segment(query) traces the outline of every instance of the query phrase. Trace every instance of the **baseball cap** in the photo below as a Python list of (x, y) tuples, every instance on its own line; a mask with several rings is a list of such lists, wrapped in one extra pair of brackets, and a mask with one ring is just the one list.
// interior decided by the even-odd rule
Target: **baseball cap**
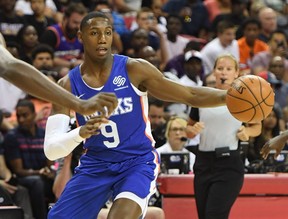
[(201, 60), (202, 62), (202, 56), (200, 52), (195, 50), (191, 50), (187, 52), (186, 52), (184, 56), (185, 57), (185, 61), (188, 61), (192, 58), (197, 58)]

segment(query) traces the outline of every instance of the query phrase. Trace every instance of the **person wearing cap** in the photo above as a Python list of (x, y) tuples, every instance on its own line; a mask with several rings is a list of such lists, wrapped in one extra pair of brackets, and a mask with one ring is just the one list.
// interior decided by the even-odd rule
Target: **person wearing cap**
[[(201, 87), (203, 83), (201, 79), (203, 73), (202, 58), (200, 51), (192, 50), (187, 52), (186, 52), (184, 56), (184, 66), (183, 64), (185, 74), (180, 78), (178, 82), (183, 85), (186, 86), (193, 87), (197, 86)], [(187, 105), (178, 103), (173, 103), (175, 104), (171, 104), (167, 107), (171, 114), (175, 114), (181, 116), (187, 117), (187, 113), (189, 112), (189, 108)]]

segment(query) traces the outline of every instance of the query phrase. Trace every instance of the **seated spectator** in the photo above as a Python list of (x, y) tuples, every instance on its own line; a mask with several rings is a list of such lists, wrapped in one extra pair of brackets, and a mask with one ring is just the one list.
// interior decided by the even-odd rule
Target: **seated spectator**
[(258, 13), (258, 18), (261, 24), (261, 33), (260, 33), (258, 38), (266, 43), (270, 40), (271, 36), (277, 29), (277, 15), (275, 11), (271, 8), (267, 7), (261, 7)]
[[(14, 205), (18, 206), (22, 208), (24, 213), (24, 219), (33, 219), (32, 211), (29, 194), (27, 189), (17, 183), (17, 177), (12, 175), (11, 171), (10, 171), (6, 165), (6, 162), (4, 154), (4, 149), (2, 144), (3, 142), (3, 137), (0, 129), (0, 196), (2, 200), (1, 201), (0, 206), (5, 205), (5, 206), (10, 205)], [(3, 117), (2, 113), (0, 110), (0, 128), (2, 123)]]
[[(160, 69), (163, 69), (167, 61), (167, 50), (166, 45), (164, 39), (164, 35), (157, 26), (157, 21), (154, 15), (152, 10), (148, 8), (141, 8), (141, 9), (137, 14), (135, 25), (130, 29), (132, 30), (139, 29), (143, 29), (147, 31), (148, 33), (148, 45), (150, 45), (157, 53), (163, 64), (160, 67)], [(122, 35), (121, 38), (123, 43), (124, 49), (124, 51), (131, 46), (130, 42), (132, 37), (131, 38), (132, 33), (127, 33), (129, 34)]]
[(187, 0), (185, 6), (181, 8), (179, 13), (178, 14), (182, 19), (183, 28), (182, 29), (181, 33), (187, 35), (193, 36), (199, 38), (207, 40), (209, 40), (209, 36), (208, 34), (210, 29), (210, 25), (208, 12), (202, 1), (194, 0)]
[(28, 188), (31, 200), (32, 208), (34, 217), (38, 219), (46, 219), (47, 215), (48, 202), (54, 201), (54, 197), (52, 191), (52, 186), (54, 179), (55, 173), (53, 169), (51, 169), (54, 162), (48, 161), (44, 153), (44, 140), (45, 132), (46, 131), (36, 126), (35, 119), (36, 115), (34, 106), (32, 102), (28, 100), (20, 100), (16, 107), (16, 111), (18, 126), (6, 134), (4, 141), (5, 156), (9, 165), (13, 173), (17, 175), (19, 184)]
[(150, 121), (152, 132), (153, 139), (155, 140), (155, 148), (157, 148), (165, 144), (166, 142), (165, 132), (166, 128), (165, 112), (164, 111), (165, 109), (164, 102), (161, 101), (157, 99), (153, 99), (149, 101), (149, 105), (148, 116)]
[(31, 55), (32, 51), (38, 44), (39, 43), (38, 38), (38, 34), (34, 26), (30, 25), (24, 25), (19, 31), (17, 35), (17, 43), (19, 43), (20, 47), (20, 53), (19, 55), (21, 60), (22, 60), (30, 64), (32, 64), (32, 59)]
[(46, 9), (47, 9), (46, 5), (48, 0), (30, 0), (31, 6), (32, 14), (27, 14), (24, 16), (27, 21), (30, 25), (34, 26), (38, 34), (39, 38), (40, 38), (42, 34), (46, 29), (49, 26), (56, 24), (56, 21), (51, 17), (46, 16), (45, 13)]
[(165, 41), (167, 48), (167, 59), (168, 61), (177, 56), (181, 54), (189, 41), (189, 39), (182, 36), (180, 34), (182, 27), (181, 17), (174, 15), (169, 15), (167, 18), (167, 32), (164, 36)]
[[(187, 122), (185, 119), (178, 117), (173, 117), (168, 121), (166, 129), (165, 134), (167, 141), (165, 144), (160, 147), (156, 149), (159, 154), (164, 153), (176, 151), (179, 151), (188, 152), (188, 150), (184, 148), (187, 140), (186, 127), (187, 129)], [(192, 153), (190, 153), (190, 170), (193, 171), (193, 167), (195, 160), (195, 155)]]
[(124, 54), (134, 58), (139, 56), (138, 54), (141, 49), (149, 45), (149, 34), (147, 30), (140, 28), (135, 30), (134, 30), (131, 35), (130, 43), (129, 47), (126, 47), (124, 51)]
[[(185, 53), (184, 72), (185, 73), (178, 81), (179, 83), (183, 85), (192, 87), (197, 86), (202, 86), (203, 82), (202, 81), (203, 75), (203, 71), (202, 56), (200, 52), (195, 50), (191, 50)], [(177, 115), (182, 117), (184, 118), (189, 116), (186, 115), (188, 115), (190, 107), (184, 104), (176, 103), (171, 103), (167, 108), (171, 115)]]
[(16, 41), (16, 37), (18, 33), (19, 30), (25, 25), (27, 25), (27, 22), (23, 16), (20, 16), (16, 14), (15, 8), (16, 0), (4, 0), (0, 1), (0, 9), (1, 7), (0, 16), (0, 31), (3, 35), (5, 39), (6, 42), (9, 42)]
[(240, 61), (240, 69), (250, 69), (253, 56), (260, 52), (264, 51), (268, 51), (269, 47), (266, 43), (258, 39), (258, 35), (259, 35), (261, 29), (261, 25), (259, 21), (256, 19), (252, 18), (248, 19), (243, 22), (241, 26), (241, 28), (243, 31), (243, 37), (242, 37), (236, 41), (238, 41)]
[(247, 154), (247, 158), (250, 163), (254, 163), (258, 161), (262, 160), (262, 155), (261, 157), (260, 151), (264, 144), (268, 141), (274, 137), (279, 135), (281, 131), (280, 123), (281, 117), (281, 112), (279, 107), (275, 106), (272, 111), (262, 122), (262, 130), (260, 135), (254, 138), (251, 138)]
[(225, 20), (230, 22), (235, 26), (237, 35), (236, 38), (237, 40), (240, 36), (241, 38), (241, 29), (239, 29), (240, 26), (245, 19), (248, 18), (247, 11), (247, 1), (245, 0), (231, 0), (231, 5), (230, 3), (231, 11), (230, 13), (220, 14), (214, 18), (211, 26), (212, 38), (214, 33), (215, 35), (215, 32), (217, 36), (217, 26), (219, 23), (220, 22)]
[(201, 50), (202, 59), (204, 67), (204, 71), (206, 75), (207, 74), (212, 73), (216, 58), (221, 54), (231, 54), (235, 57), (238, 62), (239, 60), (239, 49), (237, 41), (235, 38), (235, 26), (232, 22), (224, 20), (220, 21), (217, 27), (217, 37), (205, 45)]
[(268, 43), (269, 49), (268, 51), (259, 52), (258, 54), (253, 57), (251, 65), (251, 69), (253, 69), (252, 73), (256, 75), (260, 72), (267, 70), (272, 57), (276, 56), (280, 56), (284, 58), (285, 58), (285, 70), (284, 81), (288, 83), (288, 60), (286, 59), (287, 53), (287, 38), (286, 34), (282, 31), (281, 30), (277, 30), (271, 34), (271, 37)]
[(55, 25), (49, 26), (45, 32), (41, 35), (40, 42), (50, 45), (54, 49), (55, 55), (54, 62), (55, 66), (59, 66), (63, 67), (72, 68), (83, 62), (82, 61), (83, 51), (83, 46), (77, 37), (77, 33), (79, 29), (81, 21), (87, 12), (86, 8), (80, 3), (72, 3), (65, 9), (63, 20), (61, 24), (60, 23)]
[(191, 50), (193, 50), (200, 51), (201, 47), (201, 45), (199, 42), (192, 40), (191, 39), (186, 45), (181, 54), (176, 56), (170, 60), (169, 60), (164, 69), (164, 72), (168, 71), (169, 72), (170, 72), (179, 78), (180, 78), (184, 75), (185, 75), (184, 67), (185, 57), (185, 53)]

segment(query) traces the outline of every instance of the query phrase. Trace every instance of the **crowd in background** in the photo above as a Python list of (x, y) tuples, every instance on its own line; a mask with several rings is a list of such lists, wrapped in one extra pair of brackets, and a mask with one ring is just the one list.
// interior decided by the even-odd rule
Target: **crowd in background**
[[(275, 93), (275, 105), (269, 116), (262, 121), (262, 130), (260, 135), (243, 141), (239, 140), (240, 147), (246, 172), (266, 172), (259, 151), (264, 143), (288, 128), (288, 55), (287, 51), (288, 17), (288, 2), (283, 0), (144, 0), (92, 0), (88, 1), (74, 0), (0, 0), (0, 32), (4, 37), (7, 48), (13, 56), (32, 65), (56, 83), (61, 78), (83, 61), (83, 46), (77, 35), (81, 20), (90, 11), (100, 11), (108, 15), (113, 24), (113, 53), (146, 60), (152, 63), (165, 77), (187, 86), (203, 86), (216, 87), (216, 80), (213, 70), (218, 56), (222, 54), (231, 54), (239, 63), (239, 75), (253, 74), (264, 78), (271, 84)], [(24, 208), (25, 218), (46, 219), (48, 203), (53, 203), (59, 195), (54, 183), (59, 163), (50, 161), (44, 156), (43, 147), (46, 121), (51, 112), (52, 104), (31, 96), (4, 80), (0, 78), (0, 190), (0, 194), (6, 193), (9, 199), (6, 204), (15, 204)], [(192, 172), (198, 144), (200, 140), (199, 133), (206, 127), (202, 122), (191, 123), (189, 114), (192, 109), (184, 104), (163, 102), (150, 96), (149, 117), (156, 148), (160, 151), (191, 151), (190, 166)], [(158, 197), (153, 195), (151, 205), (160, 206)], [(73, 116), (71, 112), (71, 129), (74, 125)], [(75, 160), (71, 161), (77, 164), (79, 157)], [(285, 167), (281, 167), (281, 171), (287, 171)]]

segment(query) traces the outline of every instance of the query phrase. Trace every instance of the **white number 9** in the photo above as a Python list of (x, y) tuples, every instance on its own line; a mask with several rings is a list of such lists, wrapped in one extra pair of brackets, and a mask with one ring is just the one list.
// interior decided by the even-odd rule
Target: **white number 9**
[[(107, 138), (113, 138), (113, 141), (105, 141), (103, 142), (106, 147), (110, 148), (114, 148), (118, 146), (120, 142), (119, 134), (118, 133), (117, 124), (114, 122), (110, 120), (109, 121), (109, 122), (101, 125), (101, 131), (102, 135), (106, 137)], [(110, 128), (112, 130), (109, 130), (109, 126)], [(108, 132), (107, 130), (108, 128)]]

